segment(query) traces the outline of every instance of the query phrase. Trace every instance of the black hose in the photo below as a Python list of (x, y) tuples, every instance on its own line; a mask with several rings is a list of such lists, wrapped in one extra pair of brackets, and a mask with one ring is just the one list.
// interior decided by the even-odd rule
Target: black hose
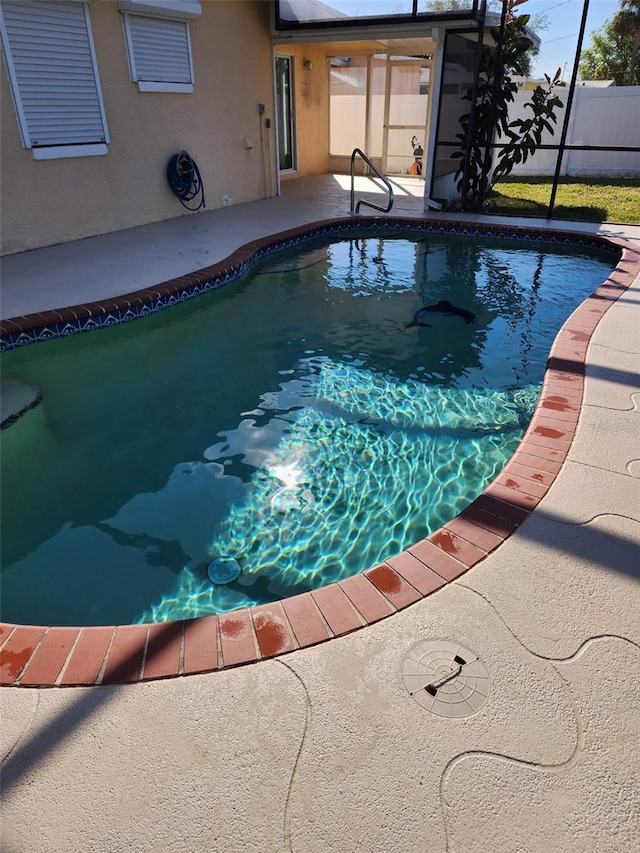
[[(202, 179), (197, 164), (185, 150), (171, 157), (167, 167), (167, 177), (169, 185), (182, 204), (187, 210), (196, 211), (205, 206), (205, 200)], [(191, 206), (185, 202), (198, 201), (197, 206)]]

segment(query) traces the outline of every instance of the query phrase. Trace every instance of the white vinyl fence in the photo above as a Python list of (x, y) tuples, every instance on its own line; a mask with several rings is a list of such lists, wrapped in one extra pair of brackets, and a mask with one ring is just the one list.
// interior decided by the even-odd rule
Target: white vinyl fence
[[(566, 144), (581, 145), (633, 146), (640, 147), (640, 86), (626, 87), (593, 88), (577, 84), (575, 91)], [(566, 176), (640, 177), (640, 152), (592, 151), (569, 151), (564, 154), (560, 175)], [(536, 152), (524, 165), (515, 166), (511, 174), (515, 176), (552, 176), (555, 170), (557, 151), (544, 150)], [(524, 106), (531, 96), (531, 92), (518, 92), (509, 114), (510, 120), (530, 117), (533, 113)], [(545, 133), (542, 142), (546, 144), (559, 144), (565, 114), (564, 109), (558, 111), (557, 128), (554, 135)], [(558, 94), (566, 105), (567, 90), (559, 89)]]
[[(584, 86), (576, 85), (566, 144), (580, 145), (640, 146), (640, 86), (600, 88)], [(365, 148), (364, 129), (365, 97), (345, 95), (331, 98), (331, 135), (330, 150), (334, 160), (344, 160), (343, 166), (348, 170), (348, 159), (354, 147)], [(564, 154), (560, 175), (569, 176), (640, 177), (640, 152), (590, 151), (569, 151)], [(388, 152), (394, 172), (409, 173), (413, 162), (411, 139), (415, 131), (409, 129), (402, 131), (390, 131)], [(557, 151), (543, 150), (535, 153), (524, 165), (516, 166), (511, 174), (515, 176), (554, 176)], [(405, 125), (424, 122), (424, 96), (394, 95), (395, 109)], [(368, 154), (378, 159), (382, 151), (383, 98), (375, 95), (372, 100), (372, 137)], [(510, 120), (531, 117), (531, 110), (524, 107), (531, 97), (531, 92), (518, 92), (509, 114)], [(555, 134), (544, 133), (543, 144), (559, 144), (565, 113), (563, 108), (559, 112)], [(568, 90), (558, 89), (559, 96), (566, 105)]]
[[(387, 155), (389, 160), (387, 167), (392, 174), (410, 174), (414, 158), (411, 140), (415, 134), (421, 146), (425, 145), (426, 101), (425, 95), (393, 94), (392, 99), (391, 123), (406, 125), (404, 130), (393, 129), (389, 130)], [(360, 95), (340, 95), (331, 97), (330, 128), (330, 154), (334, 157), (350, 157), (353, 148), (358, 147), (365, 150), (365, 98)], [(383, 152), (384, 95), (373, 95), (371, 99), (371, 141), (366, 154), (374, 158), (379, 158)]]

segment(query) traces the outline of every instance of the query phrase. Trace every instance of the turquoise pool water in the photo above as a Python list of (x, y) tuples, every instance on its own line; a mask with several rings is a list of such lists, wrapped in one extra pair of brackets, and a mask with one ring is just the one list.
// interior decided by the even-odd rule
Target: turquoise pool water
[[(42, 389), (43, 403), (2, 432), (2, 619), (30, 624), (118, 624), (192, 617), (270, 601), (314, 588), (366, 569), (437, 529), (477, 496), (502, 467), (517, 446), (535, 406), (549, 348), (565, 317), (611, 273), (613, 258), (564, 247), (433, 236), (427, 239), (373, 238), (312, 245), (297, 254), (280, 253), (232, 285), (145, 320), (3, 354), (3, 378), (16, 378)], [(476, 314), (474, 322), (435, 312), (421, 317), (430, 327), (407, 327), (417, 309), (442, 299)], [(239, 560), (242, 572), (236, 581), (222, 587), (209, 582), (207, 565), (219, 555)]]

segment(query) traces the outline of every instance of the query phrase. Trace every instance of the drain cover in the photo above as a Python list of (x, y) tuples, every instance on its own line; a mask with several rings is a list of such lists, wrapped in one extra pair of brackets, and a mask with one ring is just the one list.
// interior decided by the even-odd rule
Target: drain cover
[(412, 697), (426, 710), (443, 717), (458, 718), (469, 716), (479, 711), (488, 699), (490, 691), (490, 677), (486, 667), (473, 652), (456, 642), (440, 639), (421, 641), (413, 646), (405, 656), (402, 666), (402, 674), (405, 686)]
[(237, 579), (241, 573), (241, 567), (237, 560), (233, 558), (224, 556), (216, 558), (209, 564), (207, 572), (211, 582), (215, 584), (222, 585), (230, 583)]

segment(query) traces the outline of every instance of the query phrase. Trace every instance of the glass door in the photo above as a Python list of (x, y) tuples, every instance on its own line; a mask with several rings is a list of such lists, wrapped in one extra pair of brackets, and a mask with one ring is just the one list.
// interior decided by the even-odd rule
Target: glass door
[(278, 143), (278, 162), (280, 171), (292, 171), (296, 169), (295, 121), (295, 104), (293, 84), (293, 56), (275, 56), (276, 124)]

